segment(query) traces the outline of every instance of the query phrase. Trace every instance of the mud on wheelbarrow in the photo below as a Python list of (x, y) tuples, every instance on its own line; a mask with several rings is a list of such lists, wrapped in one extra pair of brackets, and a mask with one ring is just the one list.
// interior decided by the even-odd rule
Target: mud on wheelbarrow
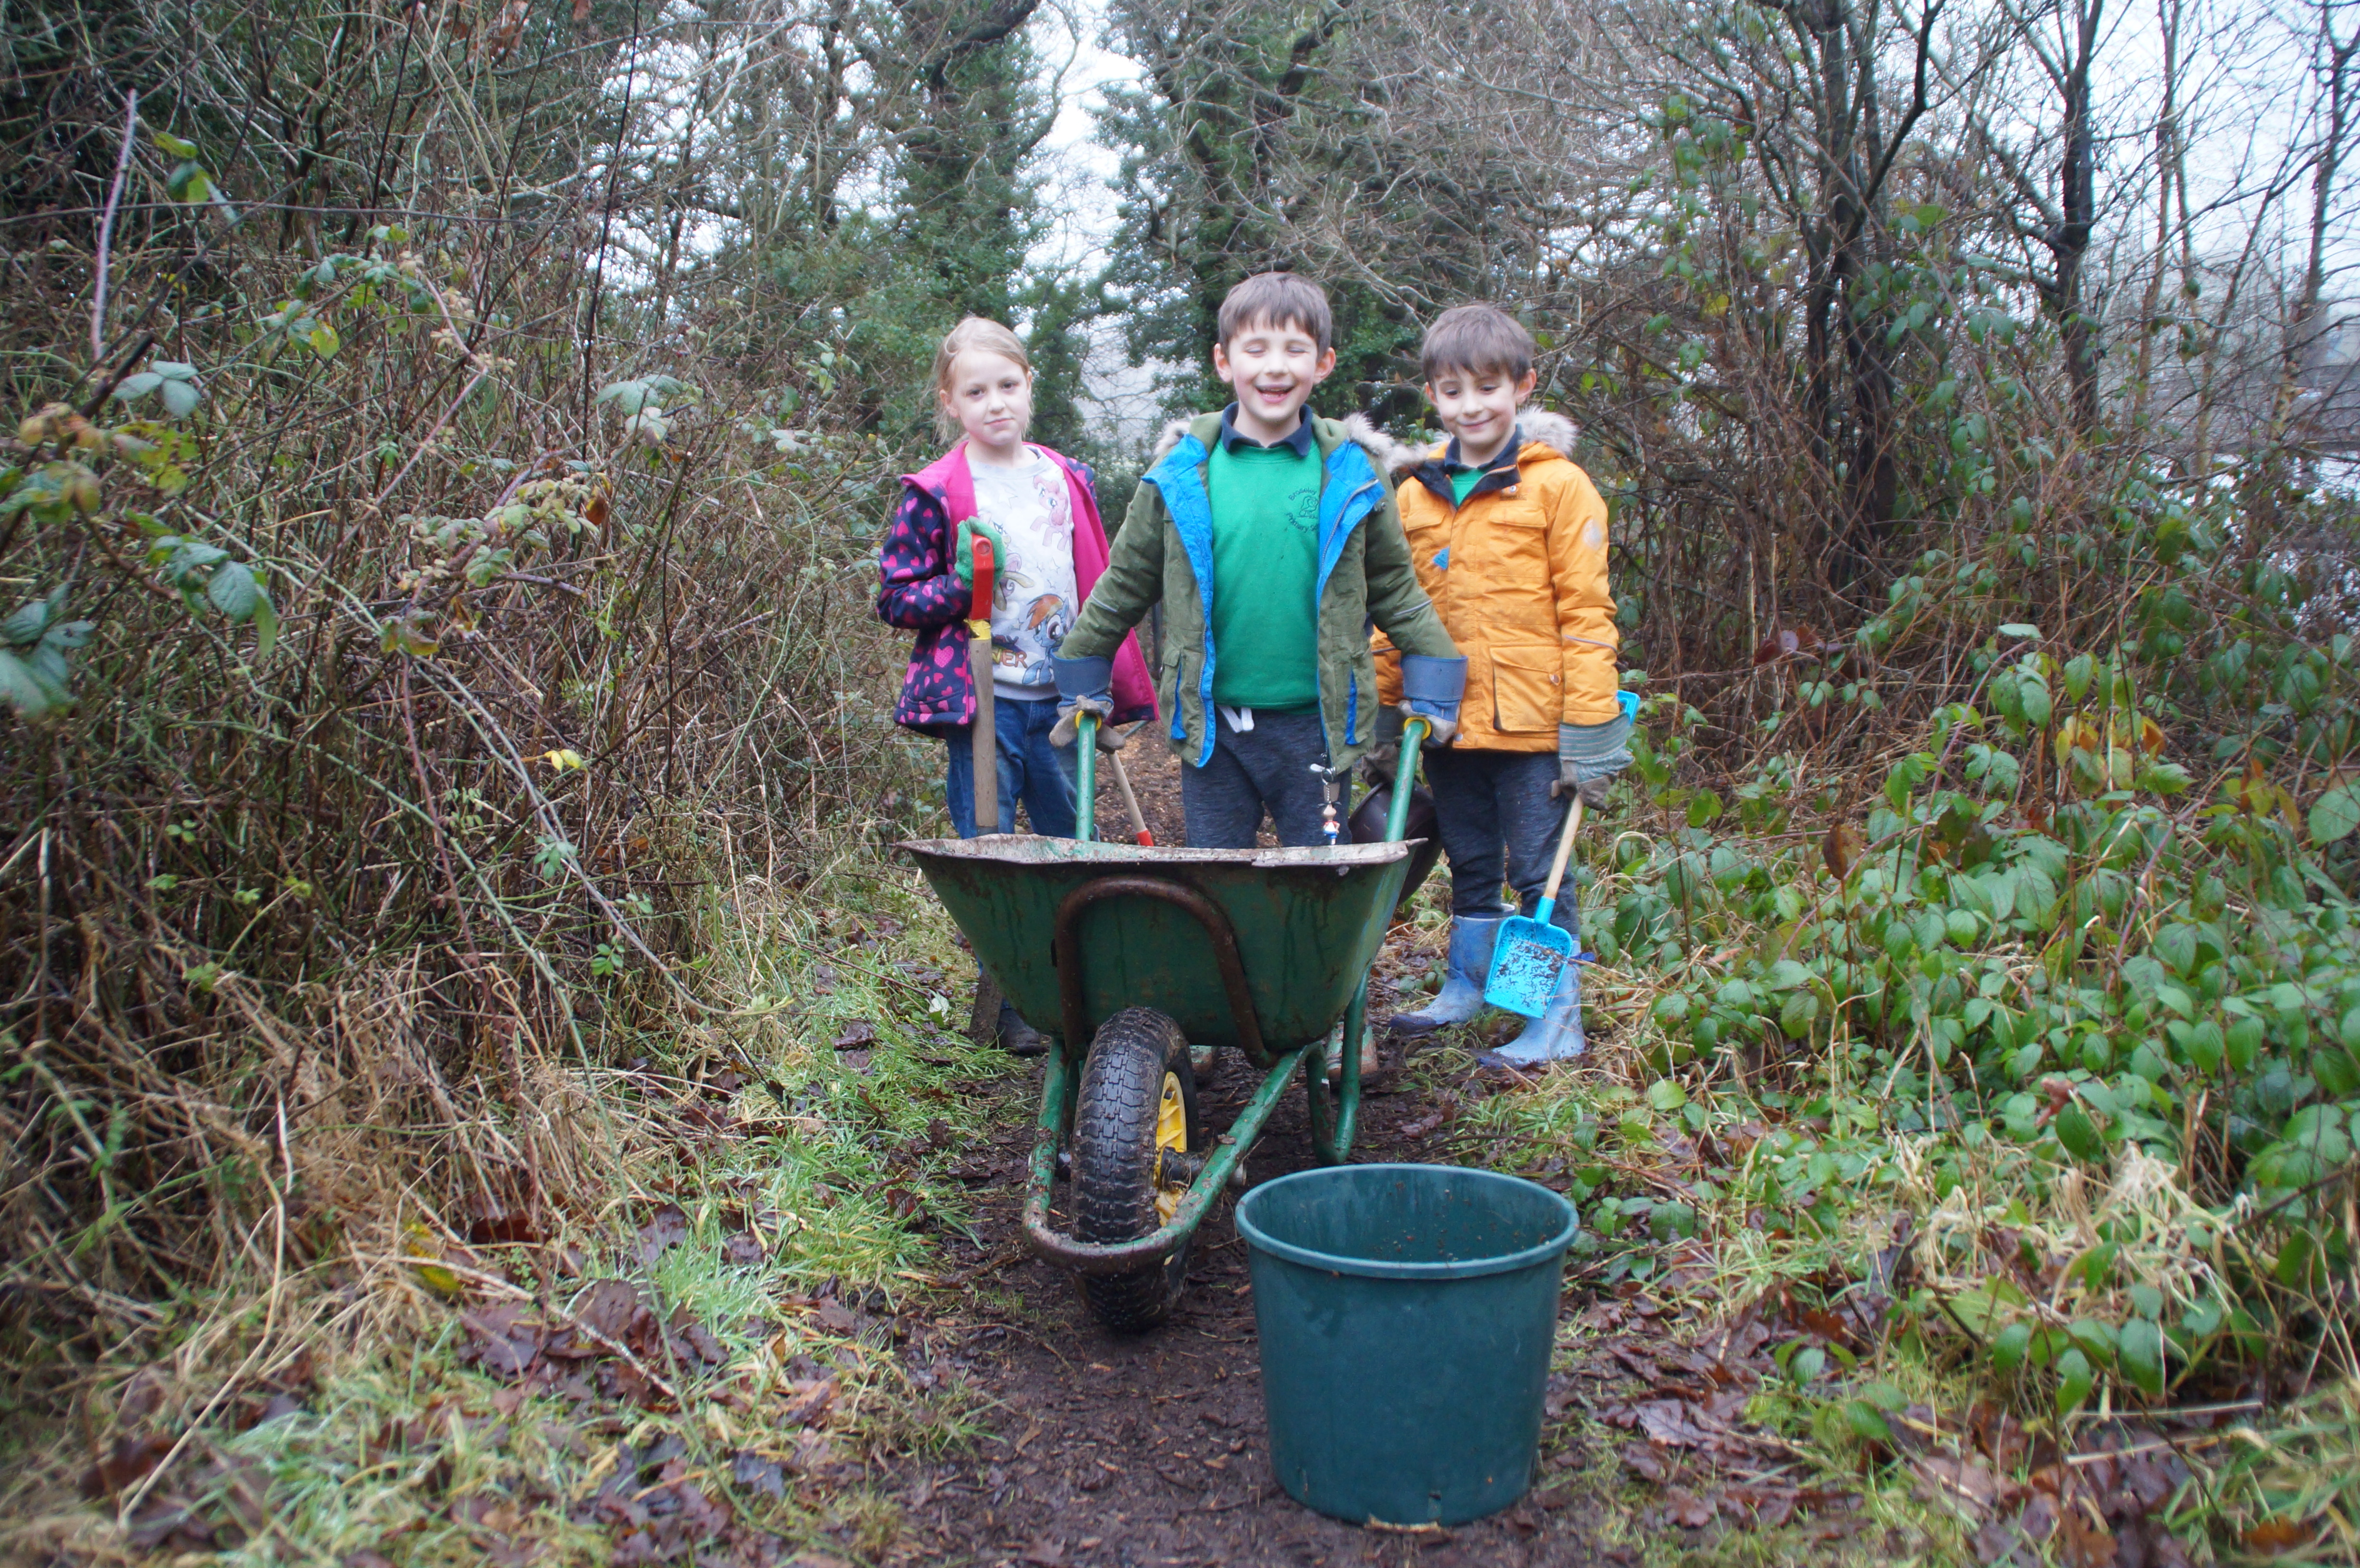
[[(1274, 850), (1186, 850), (1088, 842), (1092, 779), (1085, 761), (1081, 840), (1002, 835), (904, 843), (978, 958), (1024, 1020), (1051, 1038), (1022, 1221), (1033, 1250), (1078, 1274), (1094, 1315), (1113, 1329), (1146, 1329), (1167, 1316), (1186, 1271), (1190, 1238), (1262, 1131), (1291, 1077), (1301, 1074), (1309, 1098), (1314, 1154), (1329, 1164), (1348, 1158), (1357, 1120), (1368, 975), (1409, 869), (1415, 843), (1400, 840), (1410, 780), (1404, 776), (1385, 843)], [(1208, 1136), (1197, 1112), (1191, 1046), (1240, 1050), (1265, 1076), (1229, 1127)], [(1060, 1149), (1070, 1152), (1072, 1235), (1055, 1229), (1050, 1209)], [(1339, 1018), (1345, 1023), (1338, 1083), (1327, 1083), (1327, 1043)]]

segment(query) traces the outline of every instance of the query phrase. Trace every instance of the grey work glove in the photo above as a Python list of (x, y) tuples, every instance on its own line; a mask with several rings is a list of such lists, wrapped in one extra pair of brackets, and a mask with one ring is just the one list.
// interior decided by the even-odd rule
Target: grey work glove
[(1558, 794), (1579, 792), (1587, 808), (1595, 809), (1604, 806), (1611, 779), (1632, 761), (1628, 744), (1638, 702), (1633, 693), (1617, 692), (1620, 710), (1613, 719), (1595, 725), (1559, 724), (1558, 757), (1560, 766)]
[(1078, 733), (1078, 716), (1085, 713), (1096, 714), (1099, 721), (1096, 730), (1097, 748), (1102, 751), (1119, 750), (1127, 737), (1115, 735), (1108, 721), (1114, 710), (1110, 698), (1083, 697), (1061, 702), (1058, 709), (1059, 717), (1050, 735), (1052, 746), (1071, 746), (1076, 743)]

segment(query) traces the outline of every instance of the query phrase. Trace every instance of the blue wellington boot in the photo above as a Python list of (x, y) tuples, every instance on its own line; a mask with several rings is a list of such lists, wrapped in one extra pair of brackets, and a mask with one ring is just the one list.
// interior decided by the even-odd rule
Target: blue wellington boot
[(1517, 1039), (1494, 1052), (1485, 1053), (1478, 1062), (1487, 1064), (1498, 1062), (1522, 1070), (1580, 1057), (1586, 1050), (1579, 994), (1579, 964), (1568, 960), (1562, 970), (1558, 985), (1542, 1017), (1531, 1021)]
[(1455, 917), (1452, 923), (1444, 984), (1434, 998), (1414, 1012), (1394, 1014), (1389, 1022), (1390, 1032), (1401, 1036), (1418, 1036), (1472, 1019), (1482, 1007), (1482, 995), (1492, 959), (1497, 932), (1503, 917)]

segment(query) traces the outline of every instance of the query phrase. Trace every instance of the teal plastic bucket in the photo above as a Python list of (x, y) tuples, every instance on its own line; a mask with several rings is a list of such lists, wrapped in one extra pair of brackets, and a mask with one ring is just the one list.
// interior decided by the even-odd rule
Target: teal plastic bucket
[(1406, 1525), (1461, 1523), (1505, 1508), (1527, 1490), (1535, 1462), (1565, 1253), (1577, 1233), (1575, 1208), (1560, 1195), (1518, 1178), (1443, 1165), (1377, 1164), (1305, 1171), (1257, 1186), (1240, 1203), (1235, 1220), (1249, 1247), (1272, 1460), (1282, 1487), (1303, 1506), (1342, 1519)]

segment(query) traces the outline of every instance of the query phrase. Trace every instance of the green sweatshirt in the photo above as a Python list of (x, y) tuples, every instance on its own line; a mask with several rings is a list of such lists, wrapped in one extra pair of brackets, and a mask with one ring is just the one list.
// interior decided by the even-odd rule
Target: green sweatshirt
[(1309, 443), (1264, 446), (1234, 439), (1216, 441), (1207, 467), (1216, 579), (1222, 586), (1210, 609), (1215, 641), (1221, 653), (1212, 687), (1215, 702), (1225, 706), (1284, 710), (1308, 709), (1319, 701), (1317, 648), (1317, 510), (1322, 463)]

